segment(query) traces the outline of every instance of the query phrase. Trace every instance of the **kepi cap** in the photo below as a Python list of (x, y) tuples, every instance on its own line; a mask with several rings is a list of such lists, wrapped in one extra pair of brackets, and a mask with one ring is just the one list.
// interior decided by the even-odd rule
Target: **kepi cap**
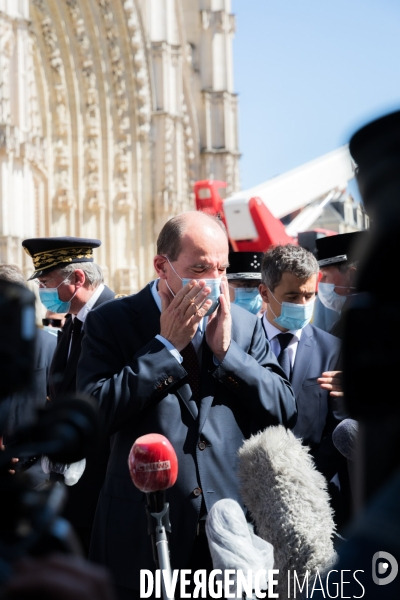
[(327, 236), (316, 240), (317, 256), (318, 263), (320, 267), (340, 264), (346, 262), (356, 262), (362, 258), (363, 250), (368, 237), (368, 231), (358, 231), (356, 232)]
[(40, 277), (50, 272), (55, 269), (74, 263), (89, 262), (93, 262), (93, 249), (101, 246), (101, 241), (97, 239), (67, 237), (30, 238), (23, 241), (22, 245), (25, 251), (33, 259), (34, 272), (29, 279), (30, 280)]
[(227, 280), (235, 280), (233, 279), (242, 280), (261, 280), (261, 264), (263, 256), (263, 252), (229, 252), (229, 266), (226, 271)]

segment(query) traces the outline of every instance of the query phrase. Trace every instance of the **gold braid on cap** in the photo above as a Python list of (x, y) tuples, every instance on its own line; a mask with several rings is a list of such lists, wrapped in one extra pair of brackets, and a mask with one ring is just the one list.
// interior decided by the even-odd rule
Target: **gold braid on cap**
[(35, 271), (46, 269), (62, 263), (71, 263), (76, 259), (93, 259), (93, 249), (86, 247), (71, 247), (69, 248), (64, 248), (41, 252), (36, 254), (32, 257)]

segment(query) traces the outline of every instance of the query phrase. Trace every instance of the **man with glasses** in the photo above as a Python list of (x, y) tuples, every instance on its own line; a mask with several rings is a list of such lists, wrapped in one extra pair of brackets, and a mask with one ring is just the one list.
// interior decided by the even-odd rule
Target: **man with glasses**
[[(34, 272), (29, 279), (37, 281), (41, 301), (48, 311), (59, 314), (68, 313), (65, 324), (58, 334), (58, 342), (50, 369), (49, 398), (50, 402), (56, 402), (67, 394), (76, 392), (76, 376), (77, 366), (81, 351), (81, 345), (86, 317), (92, 309), (109, 300), (113, 299), (115, 295), (103, 282), (103, 275), (101, 269), (93, 260), (93, 250), (101, 245), (101, 240), (70, 237), (54, 237), (52, 238), (36, 238), (24, 240), (22, 245), (27, 253), (33, 260)], [(80, 536), (86, 550), (88, 550), (92, 523), (99, 493), (103, 480), (109, 452), (109, 448), (101, 448), (97, 455), (87, 457), (86, 468), (81, 478), (70, 490), (65, 516), (71, 521)]]

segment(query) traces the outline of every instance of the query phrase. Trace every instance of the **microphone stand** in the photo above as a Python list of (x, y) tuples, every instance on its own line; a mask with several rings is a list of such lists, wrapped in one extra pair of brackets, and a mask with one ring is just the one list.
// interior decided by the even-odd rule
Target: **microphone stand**
[(161, 572), (162, 591), (164, 600), (174, 600), (174, 595), (168, 595), (164, 581), (168, 581), (168, 588), (172, 590), (172, 574), (170, 562), (167, 533), (171, 533), (171, 526), (169, 518), (169, 503), (165, 502), (165, 491), (158, 491), (152, 492), (146, 494), (147, 501), (146, 510), (148, 521), (148, 530), (152, 540), (153, 556), (156, 566)]

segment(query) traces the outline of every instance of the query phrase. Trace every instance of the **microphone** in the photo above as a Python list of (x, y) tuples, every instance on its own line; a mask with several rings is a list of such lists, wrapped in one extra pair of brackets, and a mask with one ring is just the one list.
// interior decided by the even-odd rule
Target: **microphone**
[(355, 457), (355, 452), (358, 428), (358, 423), (356, 420), (347, 418), (340, 422), (334, 430), (332, 436), (332, 441), (339, 452), (346, 458), (351, 461), (354, 461)]
[[(268, 586), (268, 571), (274, 568), (274, 550), (272, 545), (255, 534), (252, 525), (247, 522), (242, 509), (234, 499), (221, 499), (213, 505), (206, 520), (206, 532), (214, 569), (219, 569), (223, 572), (229, 568), (236, 572), (241, 571), (246, 574), (250, 570), (254, 573), (264, 571), (258, 585), (259, 589), (266, 590)], [(238, 586), (235, 576), (231, 579), (233, 590), (237, 590)], [(253, 591), (254, 587), (246, 593), (247, 597), (256, 597)], [(241, 596), (236, 600), (243, 600)]]
[[(272, 544), (274, 548), (275, 567), (281, 574), (290, 571), (293, 585), (293, 572), (303, 579), (308, 571), (312, 573), (321, 572), (336, 560), (332, 539), (335, 529), (332, 510), (330, 506), (326, 480), (322, 474), (316, 470), (308, 448), (295, 438), (292, 432), (280, 426), (270, 427), (245, 441), (239, 452), (239, 463), (238, 474), (241, 481), (241, 494), (244, 502), (254, 519), (258, 535)], [(284, 595), (289, 592), (285, 581), (279, 581), (276, 591)]]
[(172, 530), (169, 519), (169, 504), (165, 502), (165, 490), (175, 485), (178, 473), (178, 463), (176, 454), (173, 447), (167, 438), (159, 434), (148, 434), (138, 438), (133, 445), (129, 454), (128, 463), (131, 478), (135, 486), (146, 494), (147, 500), (146, 510), (148, 521), (148, 530), (152, 540), (153, 556), (157, 569), (159, 568), (163, 574), (162, 581), (163, 600), (174, 600), (173, 593), (166, 590), (172, 590), (172, 575), (170, 563), (167, 534)]
[(138, 438), (133, 445), (130, 452), (128, 462), (131, 478), (136, 487), (143, 492), (147, 493), (163, 491), (174, 485), (176, 481), (178, 472), (178, 463), (176, 454), (169, 440), (160, 434), (148, 434)]

